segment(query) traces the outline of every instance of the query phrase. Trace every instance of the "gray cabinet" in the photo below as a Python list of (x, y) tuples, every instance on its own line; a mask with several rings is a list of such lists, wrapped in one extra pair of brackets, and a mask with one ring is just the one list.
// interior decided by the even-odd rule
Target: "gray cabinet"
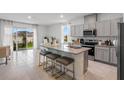
[(84, 30), (87, 30), (89, 28), (88, 24), (84, 24), (83, 27)]
[(95, 49), (95, 60), (103, 61), (104, 62), (112, 64), (117, 65), (117, 59), (116, 52), (116, 48), (114, 47), (100, 47), (96, 46)]
[(117, 65), (117, 61), (116, 50), (115, 48), (110, 48), (110, 63)]
[(105, 36), (110, 36), (110, 32), (111, 28), (110, 30), (111, 24), (110, 26), (110, 21), (104, 21), (103, 24), (104, 28), (103, 26), (104, 29), (102, 30), (104, 31), (103, 34)]
[(71, 36), (73, 36), (75, 35), (75, 25), (72, 25), (70, 26)]
[(120, 18), (119, 19), (111, 20), (111, 36), (117, 36), (118, 34), (118, 23), (121, 21)]
[(96, 29), (96, 23), (90, 23), (89, 25), (89, 29)]
[(106, 62), (110, 63), (109, 62), (109, 48), (107, 47), (95, 47), (95, 59), (98, 60)]
[(101, 60), (102, 58), (102, 51), (101, 53), (102, 50), (97, 47), (95, 47), (95, 59), (97, 60)]
[(97, 36), (103, 36), (103, 28), (104, 30), (103, 23), (101, 22), (97, 22), (96, 24)]
[(71, 30), (70, 28), (71, 32), (71, 36), (83, 36), (83, 25), (71, 25)]
[(85, 30), (89, 29), (87, 30), (91, 30), (96, 28), (96, 23), (88, 23), (90, 24), (85, 24), (83, 25), (83, 29)]
[(97, 22), (96, 25), (97, 32), (97, 36), (110, 36), (110, 32), (111, 28), (110, 30), (111, 24), (110, 26), (110, 21), (104, 21), (100, 22)]

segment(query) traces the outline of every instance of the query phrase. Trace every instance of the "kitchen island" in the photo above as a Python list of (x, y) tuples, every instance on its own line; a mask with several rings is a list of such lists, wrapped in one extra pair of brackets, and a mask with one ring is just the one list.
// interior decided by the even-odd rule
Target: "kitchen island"
[[(62, 56), (66, 56), (74, 59), (75, 69), (75, 79), (78, 79), (79, 80), (84, 78), (84, 74), (87, 72), (88, 64), (88, 50), (90, 50), (90, 48), (81, 47), (79, 48), (74, 48), (73, 46), (73, 48), (67, 45), (63, 45), (53, 46), (46, 44), (41, 44), (41, 47), (48, 49), (48, 51), (58, 54)], [(67, 67), (71, 69), (73, 67), (71, 65)], [(67, 74), (71, 75), (71, 74), (67, 72)]]

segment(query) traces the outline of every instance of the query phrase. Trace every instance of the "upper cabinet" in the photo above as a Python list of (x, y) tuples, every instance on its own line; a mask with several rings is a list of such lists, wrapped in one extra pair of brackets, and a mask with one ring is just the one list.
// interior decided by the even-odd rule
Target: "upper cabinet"
[(89, 28), (88, 24), (84, 24), (83, 26), (83, 30), (87, 30)]
[(91, 30), (92, 30), (96, 28), (96, 23), (95, 25), (97, 18), (97, 14), (94, 14), (90, 15), (84, 16), (84, 30), (88, 30), (86, 29)]
[(117, 36), (118, 34), (118, 23), (122, 20), (120, 19), (114, 19), (116, 20), (111, 20), (111, 36)]
[(88, 24), (84, 24), (83, 29), (84, 30), (92, 30), (96, 28), (96, 23), (90, 23)]
[(110, 36), (110, 30), (111, 32), (110, 25), (110, 21), (105, 21), (103, 22), (104, 30), (103, 28), (104, 33), (103, 31), (104, 34), (102, 35), (106, 36)]
[(111, 24), (110, 26), (110, 21), (104, 21), (100, 22), (97, 22), (96, 25), (97, 32), (97, 36), (110, 36), (110, 32), (111, 28), (110, 30), (111, 26), (110, 28)]
[(96, 24), (97, 36), (103, 36), (103, 31), (104, 33), (103, 29), (104, 27), (103, 26), (103, 22), (97, 22)]
[(118, 34), (118, 23), (122, 20), (119, 18), (117, 19), (110, 20), (98, 22), (97, 21), (96, 26), (97, 32), (97, 36), (117, 36)]
[(75, 33), (75, 25), (71, 25), (70, 28), (71, 35), (72, 37)]
[(71, 36), (83, 36), (83, 25), (71, 25)]

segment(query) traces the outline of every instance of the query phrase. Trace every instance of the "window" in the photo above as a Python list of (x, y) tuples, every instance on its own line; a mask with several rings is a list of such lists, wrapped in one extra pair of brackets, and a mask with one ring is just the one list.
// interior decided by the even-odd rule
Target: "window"
[(13, 49), (16, 50), (29, 49), (33, 48), (33, 33), (32, 29), (28, 28), (27, 29), (25, 28), (15, 28), (15, 27), (12, 29), (13, 33)]
[(63, 28), (64, 31), (63, 33), (64, 37), (64, 43), (69, 42), (71, 41), (70, 30), (70, 25), (64, 25), (64, 30)]

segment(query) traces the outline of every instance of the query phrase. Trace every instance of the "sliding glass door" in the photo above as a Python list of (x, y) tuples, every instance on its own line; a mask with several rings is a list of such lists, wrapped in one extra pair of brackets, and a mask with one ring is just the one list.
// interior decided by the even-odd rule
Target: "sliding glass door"
[(16, 28), (13, 28), (13, 47), (14, 51), (17, 50), (21, 50), (32, 49), (33, 47), (33, 33), (32, 29)]

